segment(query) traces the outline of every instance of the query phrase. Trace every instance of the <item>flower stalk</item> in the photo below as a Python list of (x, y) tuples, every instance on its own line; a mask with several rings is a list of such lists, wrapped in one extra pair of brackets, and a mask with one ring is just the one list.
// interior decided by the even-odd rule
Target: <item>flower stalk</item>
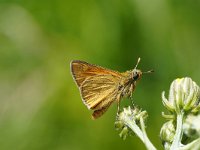
[[(129, 107), (125, 108), (124, 109), (119, 115), (116, 120), (115, 125), (117, 130), (121, 129), (120, 136), (124, 139), (126, 138), (128, 133), (132, 132), (136, 134), (139, 138), (145, 145), (148, 150), (156, 150), (155, 146), (152, 144), (148, 137), (146, 133), (144, 120), (147, 118), (147, 113), (146, 111), (142, 111), (135, 107), (133, 108)], [(124, 129), (128, 129), (131, 131), (129, 132), (124, 132)]]
[(141, 127), (143, 134), (144, 143), (147, 149), (150, 150), (156, 150), (155, 146), (152, 144), (148, 137), (146, 133), (144, 121), (142, 117), (141, 116), (140, 121)]
[(183, 130), (183, 120), (184, 114), (182, 111), (181, 113), (177, 115), (177, 121), (176, 125), (177, 123), (176, 129), (175, 136), (174, 134), (174, 139), (171, 146), (170, 150), (174, 150), (178, 148), (182, 145), (181, 143), (183, 132), (182, 128)]

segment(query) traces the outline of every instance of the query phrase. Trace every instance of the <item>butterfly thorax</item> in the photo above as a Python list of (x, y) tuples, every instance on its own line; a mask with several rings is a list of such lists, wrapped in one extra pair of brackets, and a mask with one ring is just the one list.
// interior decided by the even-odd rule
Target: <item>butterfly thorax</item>
[(123, 74), (123, 75), (119, 83), (118, 89), (119, 87), (119, 92), (121, 92), (121, 97), (130, 97), (132, 96), (132, 92), (134, 91), (136, 86), (136, 82), (141, 78), (142, 72), (140, 70), (134, 69), (133, 70), (127, 71), (121, 74)]

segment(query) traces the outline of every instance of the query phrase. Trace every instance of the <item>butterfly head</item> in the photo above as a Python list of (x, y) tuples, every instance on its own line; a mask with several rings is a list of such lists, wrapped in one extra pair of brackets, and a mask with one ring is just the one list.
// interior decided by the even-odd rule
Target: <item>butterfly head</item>
[(142, 70), (136, 69), (141, 59), (140, 60), (140, 56), (138, 59), (135, 67), (132, 71), (132, 72), (131, 76), (133, 81), (139, 80), (141, 78), (142, 74), (151, 73), (155, 71), (152, 70), (147, 71), (145, 72), (140, 71)]
[(142, 71), (137, 69), (133, 69), (132, 74), (132, 80), (135, 81), (140, 79), (142, 75)]

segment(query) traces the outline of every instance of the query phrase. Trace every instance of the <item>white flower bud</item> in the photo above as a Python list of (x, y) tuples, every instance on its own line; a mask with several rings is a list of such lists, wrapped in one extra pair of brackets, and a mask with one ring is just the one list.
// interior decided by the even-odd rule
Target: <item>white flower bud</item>
[(117, 121), (122, 121), (123, 123), (125, 118), (126, 120), (126, 117), (132, 118), (130, 119), (137, 122), (138, 120), (139, 122), (139, 120), (141, 117), (145, 120), (146, 119), (148, 115), (146, 111), (142, 111), (136, 107), (132, 108), (129, 106), (125, 108), (124, 108), (122, 112), (121, 111), (117, 118)]
[(162, 98), (164, 106), (171, 112), (174, 112), (179, 113), (182, 111), (189, 112), (187, 111), (195, 112), (199, 111), (200, 108), (199, 103), (200, 90), (199, 87), (191, 78), (186, 77), (184, 78), (179, 78), (173, 81), (171, 84), (169, 92), (169, 96), (168, 101), (165, 96), (165, 92), (162, 93)]
[(120, 132), (119, 136), (123, 139), (125, 140), (127, 137), (128, 136), (133, 134), (133, 132), (129, 127), (128, 125), (131, 121), (131, 124), (135, 124), (135, 125), (139, 123), (140, 118), (142, 117), (144, 121), (147, 117), (147, 113), (146, 111), (142, 111), (136, 107), (132, 108), (130, 106), (125, 108), (124, 108), (122, 112), (120, 112), (120, 113), (117, 117), (115, 122), (115, 126), (116, 130), (119, 130)]
[(175, 133), (175, 127), (173, 121), (171, 121), (173, 120), (169, 121), (164, 124), (163, 125), (160, 132), (160, 137), (163, 143), (167, 142), (170, 143), (173, 141)]

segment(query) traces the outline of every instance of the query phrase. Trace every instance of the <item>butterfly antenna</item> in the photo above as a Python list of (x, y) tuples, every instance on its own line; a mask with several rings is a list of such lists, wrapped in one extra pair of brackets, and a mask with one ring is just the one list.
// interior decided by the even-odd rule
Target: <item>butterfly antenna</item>
[(136, 65), (134, 69), (136, 69), (141, 59), (140, 60), (140, 56), (137, 61)]
[(144, 74), (153, 73), (155, 71), (153, 70), (148, 70), (150, 71), (142, 72)]

